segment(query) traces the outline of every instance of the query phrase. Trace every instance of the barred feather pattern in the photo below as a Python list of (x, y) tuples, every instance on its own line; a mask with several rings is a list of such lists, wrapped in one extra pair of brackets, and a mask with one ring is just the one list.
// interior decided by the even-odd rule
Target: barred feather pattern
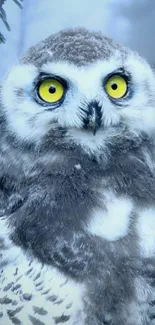
[(22, 256), (22, 260), (21, 264), (8, 264), (5, 268), (1, 270), (0, 275), (1, 288), (0, 289), (0, 325), (6, 324), (9, 325), (17, 324), (36, 325), (48, 325), (61, 324), (63, 323), (67, 325), (79, 324), (84, 324), (85, 315), (83, 309), (82, 303), (81, 286), (63, 275), (54, 268), (42, 265), (34, 259), (33, 261)]

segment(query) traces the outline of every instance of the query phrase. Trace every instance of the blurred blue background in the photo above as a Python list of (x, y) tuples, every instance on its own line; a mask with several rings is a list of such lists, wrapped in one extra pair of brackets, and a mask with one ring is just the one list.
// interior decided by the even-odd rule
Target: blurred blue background
[(150, 62), (151, 65), (155, 65), (155, 0), (69, 0), (23, 0), (23, 11), (11, 0), (6, 0), (4, 6), (11, 29), (11, 32), (7, 31), (3, 23), (0, 20), (0, 30), (6, 38), (5, 44), (0, 44), (0, 78), (9, 70), (10, 66), (16, 62), (18, 58), (29, 46), (34, 44), (40, 40), (59, 30), (67, 27), (84, 26), (96, 30), (101, 30), (105, 35), (109, 36), (118, 41), (137, 51)]

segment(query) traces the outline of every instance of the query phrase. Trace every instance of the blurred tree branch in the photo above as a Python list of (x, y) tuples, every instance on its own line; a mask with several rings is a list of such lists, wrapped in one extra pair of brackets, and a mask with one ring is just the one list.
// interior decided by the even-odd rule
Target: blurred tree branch
[[(3, 22), (7, 30), (10, 31), (10, 27), (8, 22), (7, 19), (6, 13), (3, 7), (4, 4), (7, 0), (0, 0), (0, 18)], [(12, 0), (13, 1), (22, 9), (22, 4), (20, 4), (24, 1), (22, 0)], [(2, 34), (1, 32), (0, 34), (0, 43), (4, 43), (5, 41), (5, 39), (3, 35)], [(10, 2), (11, 0), (9, 0)]]

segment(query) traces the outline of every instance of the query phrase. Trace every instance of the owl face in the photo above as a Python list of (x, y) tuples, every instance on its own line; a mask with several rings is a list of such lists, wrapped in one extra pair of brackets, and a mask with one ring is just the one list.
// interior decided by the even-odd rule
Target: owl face
[(48, 133), (60, 138), (63, 143), (71, 142), (82, 147), (86, 151), (90, 153), (102, 150), (108, 143), (113, 141), (114, 137), (119, 136), (125, 132), (139, 136), (143, 132), (150, 134), (155, 130), (155, 111), (154, 107), (155, 97), (155, 84), (153, 72), (147, 63), (136, 54), (114, 43), (105, 37), (97, 33), (92, 33), (82, 29), (74, 29), (61, 32), (49, 38), (35, 47), (31, 48), (19, 64), (14, 67), (3, 82), (1, 97), (4, 110), (10, 131), (21, 140), (31, 143), (39, 144)]

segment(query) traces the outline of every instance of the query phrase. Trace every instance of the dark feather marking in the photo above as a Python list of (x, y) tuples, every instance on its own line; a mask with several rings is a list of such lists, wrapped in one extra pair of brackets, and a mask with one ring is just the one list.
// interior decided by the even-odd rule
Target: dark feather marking
[(16, 317), (11, 317), (10, 320), (11, 320), (13, 324), (18, 325), (22, 325), (21, 321)]
[(22, 276), (21, 274), (18, 278), (17, 276), (16, 282), (18, 282), (22, 277)]
[(41, 294), (43, 295), (47, 295), (50, 291), (52, 289), (47, 289), (46, 291)]
[(3, 291), (5, 292), (9, 290), (13, 285), (13, 282), (12, 282), (8, 284), (4, 287)]
[(12, 275), (16, 276), (18, 273), (18, 268), (16, 268), (15, 273)]
[(42, 283), (43, 285), (43, 281), (40, 281), (42, 282), (38, 282), (38, 283), (34, 285), (37, 287), (39, 287)]
[(32, 298), (32, 294), (26, 293), (25, 292), (22, 296), (24, 300), (30, 301)]
[(19, 284), (15, 284), (17, 285), (13, 286), (12, 291), (16, 291), (21, 288), (21, 285)]
[(62, 303), (63, 301), (63, 299), (59, 299), (61, 300), (56, 301), (52, 304), (57, 305), (58, 305)]
[(53, 296), (48, 296), (46, 299), (49, 301), (53, 302), (57, 300), (56, 299), (59, 297), (55, 295), (51, 295)]
[(29, 275), (33, 270), (33, 268), (30, 268), (26, 273), (26, 275)]
[(14, 310), (8, 310), (7, 313), (11, 319), (13, 317), (23, 309), (23, 306), (19, 307), (18, 307)]
[(34, 281), (35, 281), (40, 278), (41, 274), (40, 272), (35, 276)]
[(49, 313), (42, 307), (33, 306), (33, 309), (35, 313), (41, 315), (45, 315)]
[(12, 306), (17, 306), (18, 305), (18, 301), (14, 300), (12, 302)]
[(65, 282), (60, 285), (60, 287), (62, 287), (68, 283), (68, 279), (66, 279)]
[(72, 303), (68, 303), (70, 304), (66, 305), (66, 309), (70, 309), (72, 307)]
[(33, 325), (48, 325), (38, 319), (30, 315), (29, 314), (29, 318)]
[(55, 320), (55, 324), (63, 323), (67, 322), (70, 318), (71, 317), (67, 315), (63, 315), (59, 317), (54, 317), (53, 319)]
[(1, 305), (6, 304), (10, 304), (12, 301), (12, 299), (11, 299), (6, 296), (2, 298), (0, 298), (0, 304), (3, 304)]

